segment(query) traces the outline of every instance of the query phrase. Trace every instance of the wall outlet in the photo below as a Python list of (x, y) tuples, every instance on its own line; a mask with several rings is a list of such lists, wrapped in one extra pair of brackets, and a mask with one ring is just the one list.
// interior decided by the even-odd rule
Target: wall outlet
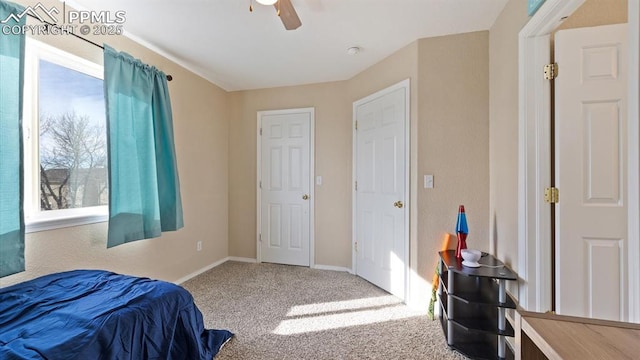
[(198, 250), (196, 251), (201, 251), (202, 249), (202, 241), (198, 241), (197, 244), (196, 249)]

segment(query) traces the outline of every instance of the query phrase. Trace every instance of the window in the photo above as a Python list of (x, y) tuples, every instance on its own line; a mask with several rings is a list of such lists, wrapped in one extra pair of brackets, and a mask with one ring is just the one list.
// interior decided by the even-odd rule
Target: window
[(25, 146), (25, 217), (28, 232), (102, 221), (107, 220), (108, 186), (106, 121), (103, 83), (103, 70), (101, 66), (28, 38), (25, 60), (24, 132)]

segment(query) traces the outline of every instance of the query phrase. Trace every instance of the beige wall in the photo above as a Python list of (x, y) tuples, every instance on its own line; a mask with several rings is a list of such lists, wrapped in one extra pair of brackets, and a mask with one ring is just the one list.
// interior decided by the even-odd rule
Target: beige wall
[(558, 27), (558, 30), (591, 26), (595, 26), (622, 23), (627, 23), (627, 14), (628, 0), (588, 0), (572, 14)]
[[(104, 41), (118, 50), (127, 52), (173, 75), (174, 79), (169, 85), (173, 109), (176, 150), (181, 184), (185, 227), (177, 232), (165, 233), (160, 238), (135, 242), (106, 250), (106, 223), (83, 226), (26, 234), (26, 272), (0, 279), (0, 287), (52, 272), (80, 268), (101, 268), (123, 273), (146, 276), (174, 281), (226, 257), (228, 252), (228, 213), (227, 208), (228, 194), (228, 117), (227, 94), (218, 87), (132, 41), (124, 37), (114, 36), (103, 36), (98, 42)], [(43, 41), (98, 63), (102, 63), (102, 52), (99, 48), (69, 36), (40, 37)], [(60, 6), (59, 1), (42, 1), (45, 6)], [(196, 241), (203, 241), (203, 251), (196, 252)], [(36, 5), (37, 1), (17, 0), (24, 5)]]
[[(434, 174), (434, 189), (424, 189), (421, 182), (418, 191), (418, 211), (419, 273), (430, 282), (437, 261), (443, 235), (448, 232), (455, 233), (458, 205), (464, 204), (469, 227), (468, 248), (489, 251), (489, 74), (488, 31), (478, 32), (424, 39), (419, 40), (419, 81), (418, 170), (420, 179), (426, 174)], [(457, 239), (449, 245), (455, 249)]]
[[(517, 202), (518, 196), (518, 33), (528, 20), (526, 1), (510, 0), (490, 30), (489, 50), (490, 66), (490, 132), (489, 136), (490, 160), (490, 207), (489, 216), (490, 232), (489, 236), (493, 253), (513, 269), (518, 270), (518, 206)], [(511, 293), (517, 297), (517, 289), (511, 288)]]
[(315, 186), (315, 264), (343, 267), (350, 266), (351, 212), (351, 104), (347, 101), (346, 82), (333, 82), (319, 84), (245, 91), (234, 92), (230, 94), (230, 105), (232, 109), (232, 118), (229, 131), (230, 150), (229, 155), (229, 233), (230, 243), (229, 256), (256, 259), (256, 217), (257, 151), (257, 111), (266, 110), (315, 107), (315, 174), (323, 177), (322, 186)]

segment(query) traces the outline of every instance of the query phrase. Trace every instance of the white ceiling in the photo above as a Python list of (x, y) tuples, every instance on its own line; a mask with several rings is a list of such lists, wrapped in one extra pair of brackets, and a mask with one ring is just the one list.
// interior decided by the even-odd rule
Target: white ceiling
[[(82, 9), (101, 11), (126, 11), (125, 31), (129, 36), (225, 89), (230, 91), (315, 83), (348, 79), (408, 44), (420, 38), (489, 29), (508, 0), (291, 0), (303, 24), (298, 30), (286, 31), (272, 6), (264, 6), (254, 2), (254, 12), (249, 12), (249, 0), (75, 0), (67, 2)], [(362, 49), (358, 55), (348, 55), (346, 49), (355, 45)]]

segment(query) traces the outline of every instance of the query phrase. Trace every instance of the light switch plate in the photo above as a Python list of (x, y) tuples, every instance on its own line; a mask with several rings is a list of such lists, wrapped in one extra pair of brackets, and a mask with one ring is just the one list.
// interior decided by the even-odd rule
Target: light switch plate
[(434, 188), (434, 176), (432, 175), (424, 175), (424, 188)]
[(322, 176), (316, 176), (316, 185), (320, 186), (321, 184), (322, 186)]

